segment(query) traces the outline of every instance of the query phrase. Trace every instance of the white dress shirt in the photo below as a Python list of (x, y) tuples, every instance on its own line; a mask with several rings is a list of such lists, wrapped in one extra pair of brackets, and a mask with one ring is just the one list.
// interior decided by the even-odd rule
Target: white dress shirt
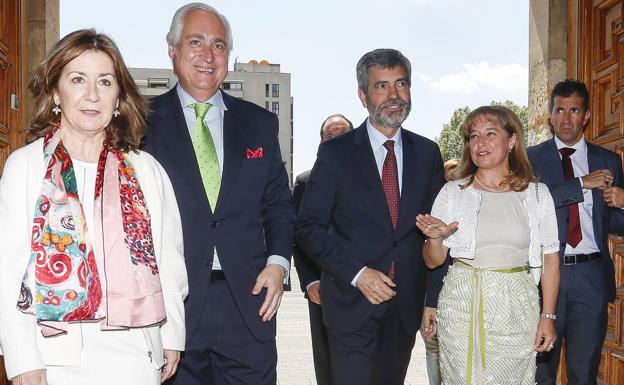
[[(204, 122), (210, 131), (215, 146), (221, 176), (223, 173), (224, 151), (224, 137), (223, 130), (224, 112), (227, 110), (220, 89), (211, 97), (205, 101), (197, 101), (181, 87), (178, 82), (176, 89), (182, 108), (191, 139), (194, 139), (195, 130), (196, 116), (193, 104), (198, 103), (209, 103), (213, 106), (207, 112), (204, 118)], [(267, 260), (267, 265), (272, 264), (276, 264), (282, 266), (286, 271), (285, 283), (287, 281), (290, 269), (290, 263), (286, 258), (276, 255), (271, 255)], [(216, 249), (214, 251), (212, 270), (218, 270), (222, 269)]]
[[(384, 143), (388, 140), (394, 140), (394, 150), (397, 166), (399, 189), (400, 193), (402, 190), (402, 176), (403, 166), (402, 139), (401, 132), (402, 128), (399, 128), (392, 138), (388, 138), (375, 128), (374, 128), (369, 119), (367, 121), (367, 131), (370, 143), (374, 156), (380, 179), (382, 178), (383, 166), (388, 150), (384, 147)], [(363, 267), (356, 275), (351, 282), (352, 286), (356, 287), (357, 281), (366, 267)]]
[[(582, 189), (584, 201), (578, 203), (582, 237), (581, 241), (576, 247), (566, 244), (564, 255), (577, 254), (589, 254), (600, 251), (597, 245), (593, 229), (592, 213), (593, 205), (593, 197), (591, 189)], [(565, 147), (574, 148), (576, 151), (570, 156), (574, 173), (582, 187), (582, 182), (581, 177), (589, 174), (589, 169), (587, 157), (587, 144), (583, 136), (574, 146), (568, 146), (556, 137), (554, 139), (558, 150)]]

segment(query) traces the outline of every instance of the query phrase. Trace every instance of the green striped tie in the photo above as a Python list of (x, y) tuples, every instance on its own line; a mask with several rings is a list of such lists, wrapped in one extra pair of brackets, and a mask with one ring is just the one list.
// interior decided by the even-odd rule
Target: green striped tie
[(193, 141), (193, 145), (201, 175), (206, 194), (213, 212), (214, 213), (220, 188), (221, 178), (218, 159), (214, 142), (210, 131), (204, 121), (207, 111), (213, 106), (209, 103), (195, 103), (193, 105), (196, 116), (195, 131)]

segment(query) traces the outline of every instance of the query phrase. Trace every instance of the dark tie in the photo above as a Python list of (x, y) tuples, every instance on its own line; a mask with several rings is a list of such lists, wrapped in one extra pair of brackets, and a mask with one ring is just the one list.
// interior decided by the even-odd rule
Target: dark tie
[[(570, 246), (575, 247), (580, 243), (582, 236), (578, 203), (568, 205), (568, 218), (569, 216), (568, 227), (567, 242)], [(562, 162), (565, 178), (566, 180), (575, 179), (574, 172), (570, 156), (576, 151), (574, 148), (562, 147), (559, 151), (562, 157)]]
[[(383, 144), (387, 151), (382, 170), (382, 183), (387, 202), (388, 207), (393, 229), (396, 229), (399, 212), (400, 198), (397, 164), (394, 149), (394, 140), (388, 140)], [(395, 263), (392, 262), (388, 272), (388, 277), (394, 281), (396, 273), (395, 268)]]

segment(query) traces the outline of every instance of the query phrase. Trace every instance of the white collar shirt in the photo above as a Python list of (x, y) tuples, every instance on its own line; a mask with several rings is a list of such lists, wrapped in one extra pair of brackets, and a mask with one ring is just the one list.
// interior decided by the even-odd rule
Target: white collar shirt
[(380, 178), (382, 177), (383, 165), (388, 152), (384, 145), (387, 140), (394, 140), (394, 150), (396, 159), (399, 185), (399, 191), (402, 191), (402, 176), (403, 166), (402, 137), (401, 133), (402, 129), (400, 127), (392, 138), (388, 138), (375, 128), (374, 128), (369, 119), (367, 119), (367, 130), (371, 147), (374, 155)]
[(189, 94), (178, 84), (176, 88), (182, 107), (186, 123), (190, 136), (191, 140), (193, 140), (195, 133), (196, 116), (193, 105), (196, 103), (209, 103), (213, 106), (207, 112), (204, 118), (204, 122), (210, 131), (215, 147), (219, 164), (220, 174), (223, 174), (224, 147), (223, 142), (223, 129), (224, 113), (227, 109), (224, 103), (222, 95), (220, 90), (207, 100), (203, 101), (199, 101), (195, 99)]

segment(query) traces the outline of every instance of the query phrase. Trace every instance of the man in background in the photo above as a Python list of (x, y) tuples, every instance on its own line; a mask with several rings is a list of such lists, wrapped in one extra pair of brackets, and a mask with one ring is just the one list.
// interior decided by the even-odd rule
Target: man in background
[[(293, 251), (293, 256), (300, 282), (301, 288), (304, 292), (308, 302), (315, 374), (318, 385), (330, 385), (330, 363), (327, 332), (322, 319), (320, 291), (320, 282), (321, 268), (295, 243)], [(354, 129), (352, 123), (344, 116), (340, 114), (335, 114), (326, 118), (322, 124), (320, 133), (321, 143)], [(295, 209), (298, 212), (309, 176), (309, 169), (296, 177), (293, 194)]]
[(590, 119), (588, 91), (584, 83), (573, 80), (565, 80), (555, 85), (550, 98), (550, 122), (554, 132), (553, 138), (528, 149), (528, 155), (535, 172), (549, 188), (555, 204), (559, 232), (561, 264), (560, 271), (560, 284), (556, 314), (544, 313), (541, 317), (550, 319), (555, 323), (557, 339), (552, 350), (538, 356), (537, 383), (541, 385), (555, 385), (562, 343), (566, 343), (566, 363), (568, 384), (581, 385), (595, 384), (601, 357), (601, 350), (607, 329), (608, 303), (615, 299), (615, 277), (613, 264), (608, 247), (608, 234), (624, 232), (624, 212), (615, 206), (614, 197), (624, 184), (621, 159), (617, 154), (586, 141), (583, 132)]

